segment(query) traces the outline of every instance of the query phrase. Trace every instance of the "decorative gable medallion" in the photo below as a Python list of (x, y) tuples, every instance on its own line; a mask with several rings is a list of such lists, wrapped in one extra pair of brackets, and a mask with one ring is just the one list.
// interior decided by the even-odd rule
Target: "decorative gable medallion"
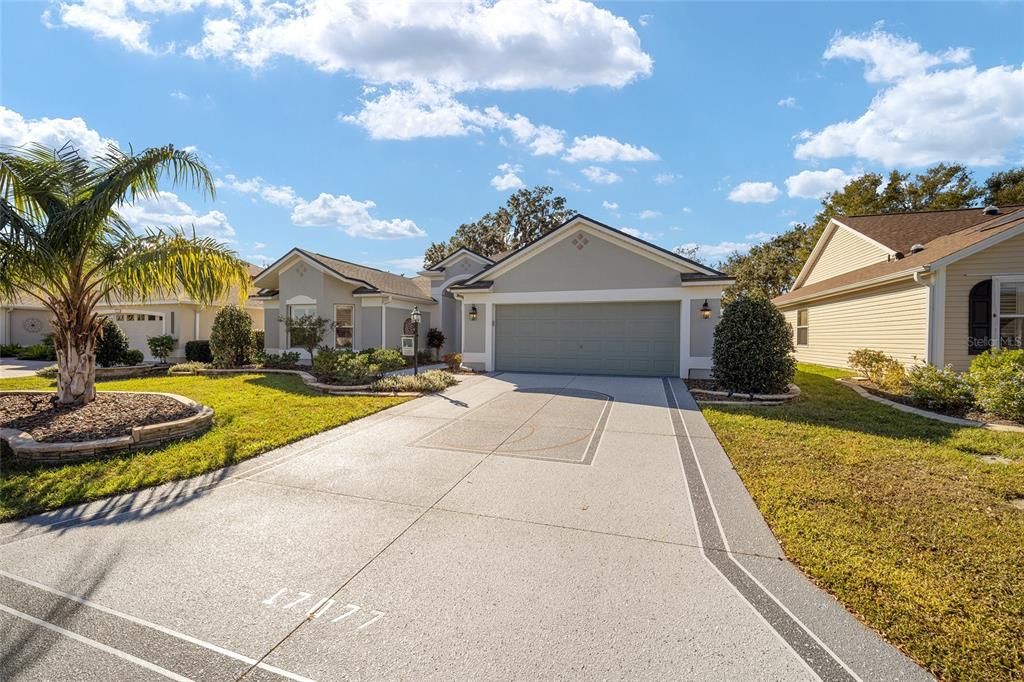
[(301, 278), (307, 273), (308, 269), (307, 265), (304, 263), (299, 263), (296, 268), (297, 275)]
[(573, 236), (572, 242), (580, 252), (589, 242), (589, 240), (585, 233), (581, 232), (574, 237)]

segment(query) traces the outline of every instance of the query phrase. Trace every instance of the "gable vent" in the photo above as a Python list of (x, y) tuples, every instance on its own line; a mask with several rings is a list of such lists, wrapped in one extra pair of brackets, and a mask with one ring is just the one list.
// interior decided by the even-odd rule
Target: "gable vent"
[(994, 205), (986, 205), (982, 212), (986, 215), (999, 215), (999, 208)]
[(925, 249), (924, 245), (917, 243), (912, 246), (909, 253), (914, 254), (919, 253)]

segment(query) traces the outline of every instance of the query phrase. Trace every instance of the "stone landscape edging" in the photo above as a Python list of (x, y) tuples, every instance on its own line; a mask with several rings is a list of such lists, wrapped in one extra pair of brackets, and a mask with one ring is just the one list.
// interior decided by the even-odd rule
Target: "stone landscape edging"
[(355, 385), (349, 386), (319, 383), (314, 376), (302, 370), (267, 368), (254, 368), (226, 369), (204, 368), (188, 372), (168, 373), (172, 375), (180, 375), (197, 374), (201, 375), (220, 374), (250, 374), (257, 373), (290, 374), (299, 376), (307, 387), (331, 395), (380, 396), (418, 397), (426, 394), (417, 392), (402, 392), (372, 391), (368, 390), (372, 384)]
[(104, 379), (119, 378), (130, 378), (147, 375), (158, 372), (166, 367), (166, 365), (151, 364), (146, 364), (137, 365), (104, 367), (96, 367), (96, 377)]
[[(753, 404), (776, 405), (795, 399), (801, 395), (801, 389), (795, 384), (790, 383), (788, 387), (788, 392), (783, 394), (745, 394), (747, 393), (720, 391), (707, 389), (693, 388), (689, 389), (691, 394), (700, 394), (719, 397), (748, 396), (751, 400), (708, 401), (717, 404)], [(700, 398), (695, 395), (696, 400)], [(753, 401), (764, 401), (759, 403)]]
[[(92, 459), (98, 456), (106, 456), (155, 447), (162, 444), (200, 435), (212, 426), (214, 413), (213, 409), (181, 395), (163, 392), (103, 391), (103, 393), (115, 393), (157, 395), (170, 398), (190, 407), (198, 408), (197, 413), (182, 419), (150, 425), (133, 427), (130, 435), (84, 441), (58, 442), (37, 442), (29, 433), (16, 429), (0, 429), (0, 443), (16, 458), (23, 461), (42, 463), (70, 463)], [(48, 391), (17, 390), (4, 393), (23, 393), (48, 394)]]
[(861, 397), (893, 408), (901, 411), (937, 421), (955, 425), (997, 431), (1020, 433), (1024, 433), (1024, 426), (1019, 426), (1004, 424), (996, 424), (945, 415), (894, 401), (875, 395), (852, 380), (847, 378), (840, 377), (835, 380), (839, 383), (850, 388)]

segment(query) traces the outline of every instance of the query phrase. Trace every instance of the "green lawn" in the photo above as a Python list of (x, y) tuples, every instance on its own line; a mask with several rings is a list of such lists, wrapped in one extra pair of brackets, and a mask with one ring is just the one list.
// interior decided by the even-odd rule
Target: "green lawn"
[[(804, 394), (796, 403), (779, 407), (705, 406), (703, 412), (788, 555), (805, 573), (888, 639), (941, 678), (963, 680), (1024, 679), (1024, 512), (1011, 506), (1007, 500), (1024, 497), (1024, 435), (959, 428), (907, 414), (864, 399), (834, 381), (843, 371), (801, 364), (796, 379)], [(984, 463), (983, 454), (1013, 459), (1011, 464)]]
[[(200, 437), (141, 453), (71, 465), (29, 467), (5, 459), (0, 466), (0, 521), (193, 476), (246, 459), (279, 446), (377, 412), (408, 400), (396, 397), (328, 396), (309, 390), (298, 377), (289, 375), (231, 374), (232, 375), (160, 377), (101, 382), (99, 390), (162, 391), (187, 396), (216, 410), (213, 429)], [(0, 380), (0, 390), (53, 388), (53, 381), (37, 378)]]

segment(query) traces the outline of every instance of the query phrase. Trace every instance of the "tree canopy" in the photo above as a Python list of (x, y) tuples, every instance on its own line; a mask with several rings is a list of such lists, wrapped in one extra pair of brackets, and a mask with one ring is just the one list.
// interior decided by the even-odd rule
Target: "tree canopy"
[(473, 222), (460, 225), (448, 241), (431, 244), (425, 252), (424, 260), (426, 267), (432, 266), (461, 248), (466, 248), (484, 256), (491, 257), (520, 247), (540, 237), (568, 220), (576, 212), (566, 207), (567, 202), (564, 197), (553, 195), (554, 189), (549, 186), (538, 186), (531, 189), (521, 189), (510, 195), (505, 205)]
[(743, 294), (772, 298), (789, 290), (818, 239), (832, 218), (847, 215), (883, 214), (913, 211), (956, 209), (978, 206), (982, 203), (1000, 205), (1024, 204), (1024, 167), (993, 174), (982, 187), (976, 183), (965, 165), (941, 163), (915, 175), (894, 170), (884, 176), (878, 173), (867, 173), (851, 181), (841, 189), (830, 193), (823, 198), (820, 209), (810, 224), (798, 224), (769, 241), (752, 247), (747, 254), (731, 254), (719, 267), (737, 280), (727, 293), (727, 300)]

